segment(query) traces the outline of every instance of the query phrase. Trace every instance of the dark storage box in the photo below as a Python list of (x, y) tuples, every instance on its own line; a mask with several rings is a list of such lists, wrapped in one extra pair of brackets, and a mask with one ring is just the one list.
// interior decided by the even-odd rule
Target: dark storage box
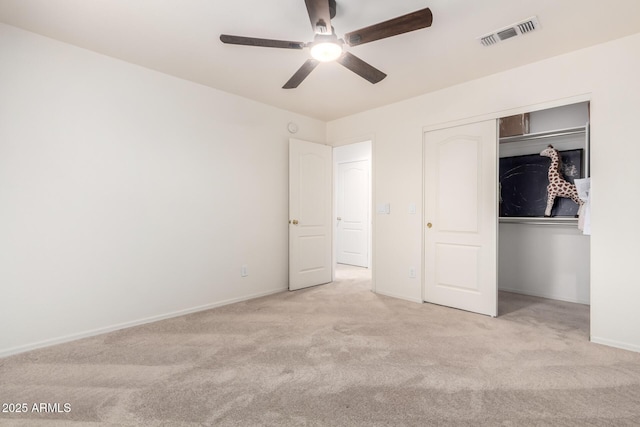
[(521, 135), (529, 133), (529, 113), (524, 113), (526, 114), (522, 114), (501, 118), (500, 120), (499, 137), (505, 137)]

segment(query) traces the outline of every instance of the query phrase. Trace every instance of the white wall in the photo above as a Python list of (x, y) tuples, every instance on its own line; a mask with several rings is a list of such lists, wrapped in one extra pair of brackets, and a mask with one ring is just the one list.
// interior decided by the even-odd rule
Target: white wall
[(584, 102), (565, 106), (536, 111), (530, 113), (530, 133), (534, 133), (585, 126), (589, 119), (589, 107), (588, 102)]
[[(325, 123), (234, 96), (0, 24), (0, 268), (0, 356), (127, 325), (283, 290), (287, 287), (288, 134), (285, 125), (293, 120), (301, 127), (297, 137), (318, 142), (325, 142)], [(240, 278), (240, 265), (248, 264), (249, 277)]]
[(585, 304), (590, 303), (590, 280), (589, 276), (590, 256), (589, 236), (583, 235), (576, 225), (546, 225), (500, 223), (499, 228), (499, 289), (519, 293)]
[[(299, 138), (324, 143), (324, 123), (118, 61), (0, 24), (0, 290), (0, 355), (176, 313), (277, 291), (286, 288), (287, 260), (287, 121), (300, 124)], [(640, 351), (640, 280), (635, 269), (640, 233), (631, 220), (640, 202), (629, 194), (629, 183), (640, 183), (640, 146), (634, 124), (640, 116), (640, 104), (631, 94), (640, 93), (640, 34), (529, 65), (326, 124), (326, 139), (335, 145), (374, 139), (374, 202), (391, 202), (393, 213), (374, 217), (374, 252), (377, 291), (408, 299), (421, 301), (421, 280), (407, 278), (408, 267), (422, 264), (422, 127), (471, 118), (498, 117), (591, 98), (593, 203), (591, 249), (591, 332), (593, 341)], [(241, 264), (248, 263), (250, 276), (240, 279), (239, 270)], [(416, 203), (419, 215), (409, 215), (406, 206)]]
[(629, 183), (640, 183), (640, 170), (637, 166), (640, 150), (635, 122), (640, 115), (640, 104), (631, 94), (640, 93), (640, 55), (640, 33), (632, 36), (535, 63), (328, 123), (327, 139), (336, 145), (363, 135), (374, 135), (374, 204), (386, 200), (392, 203), (391, 215), (376, 216), (374, 223), (374, 266), (376, 274), (376, 290), (413, 300), (421, 300), (421, 281), (408, 279), (405, 273), (411, 265), (420, 265), (422, 225), (420, 214), (413, 218), (394, 206), (406, 206), (411, 202), (422, 201), (422, 164), (421, 160), (423, 127), (475, 118), (494, 118), (590, 99), (592, 132), (591, 165), (593, 203), (592, 210), (591, 263), (591, 333), (592, 341), (640, 351), (640, 285), (636, 268), (640, 232), (629, 219), (640, 207), (640, 200), (629, 196)]

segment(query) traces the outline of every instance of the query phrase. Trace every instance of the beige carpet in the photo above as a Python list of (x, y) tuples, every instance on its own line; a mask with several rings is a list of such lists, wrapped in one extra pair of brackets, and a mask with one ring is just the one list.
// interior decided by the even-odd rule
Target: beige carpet
[[(500, 316), (495, 319), (434, 305), (411, 303), (370, 293), (365, 269), (340, 268), (340, 280), (324, 286), (279, 294), (14, 356), (0, 360), (0, 403), (28, 403), (28, 413), (0, 413), (0, 425), (76, 425), (189, 426), (201, 425), (236, 426), (640, 426), (640, 354), (593, 344), (588, 341), (588, 307), (507, 293), (500, 295)], [(59, 403), (59, 413), (31, 412), (34, 403)]]

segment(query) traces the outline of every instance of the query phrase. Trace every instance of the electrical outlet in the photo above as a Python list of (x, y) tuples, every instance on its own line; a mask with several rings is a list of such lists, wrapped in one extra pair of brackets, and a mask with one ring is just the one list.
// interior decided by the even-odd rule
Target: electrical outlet
[(416, 271), (415, 267), (410, 267), (409, 270), (409, 278), (416, 278)]
[(248, 266), (246, 265), (242, 265), (241, 268), (241, 277), (245, 277), (248, 276)]

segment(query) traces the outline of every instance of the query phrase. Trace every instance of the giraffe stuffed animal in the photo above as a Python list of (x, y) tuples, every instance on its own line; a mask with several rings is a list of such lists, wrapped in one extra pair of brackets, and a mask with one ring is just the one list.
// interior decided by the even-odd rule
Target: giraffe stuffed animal
[(575, 185), (568, 182), (563, 177), (561, 169), (561, 159), (557, 150), (551, 144), (539, 154), (542, 156), (549, 157), (551, 161), (548, 171), (547, 202), (544, 217), (550, 217), (551, 213), (556, 197), (560, 197), (571, 198), (574, 202), (578, 204), (581, 209), (584, 202), (580, 199)]

